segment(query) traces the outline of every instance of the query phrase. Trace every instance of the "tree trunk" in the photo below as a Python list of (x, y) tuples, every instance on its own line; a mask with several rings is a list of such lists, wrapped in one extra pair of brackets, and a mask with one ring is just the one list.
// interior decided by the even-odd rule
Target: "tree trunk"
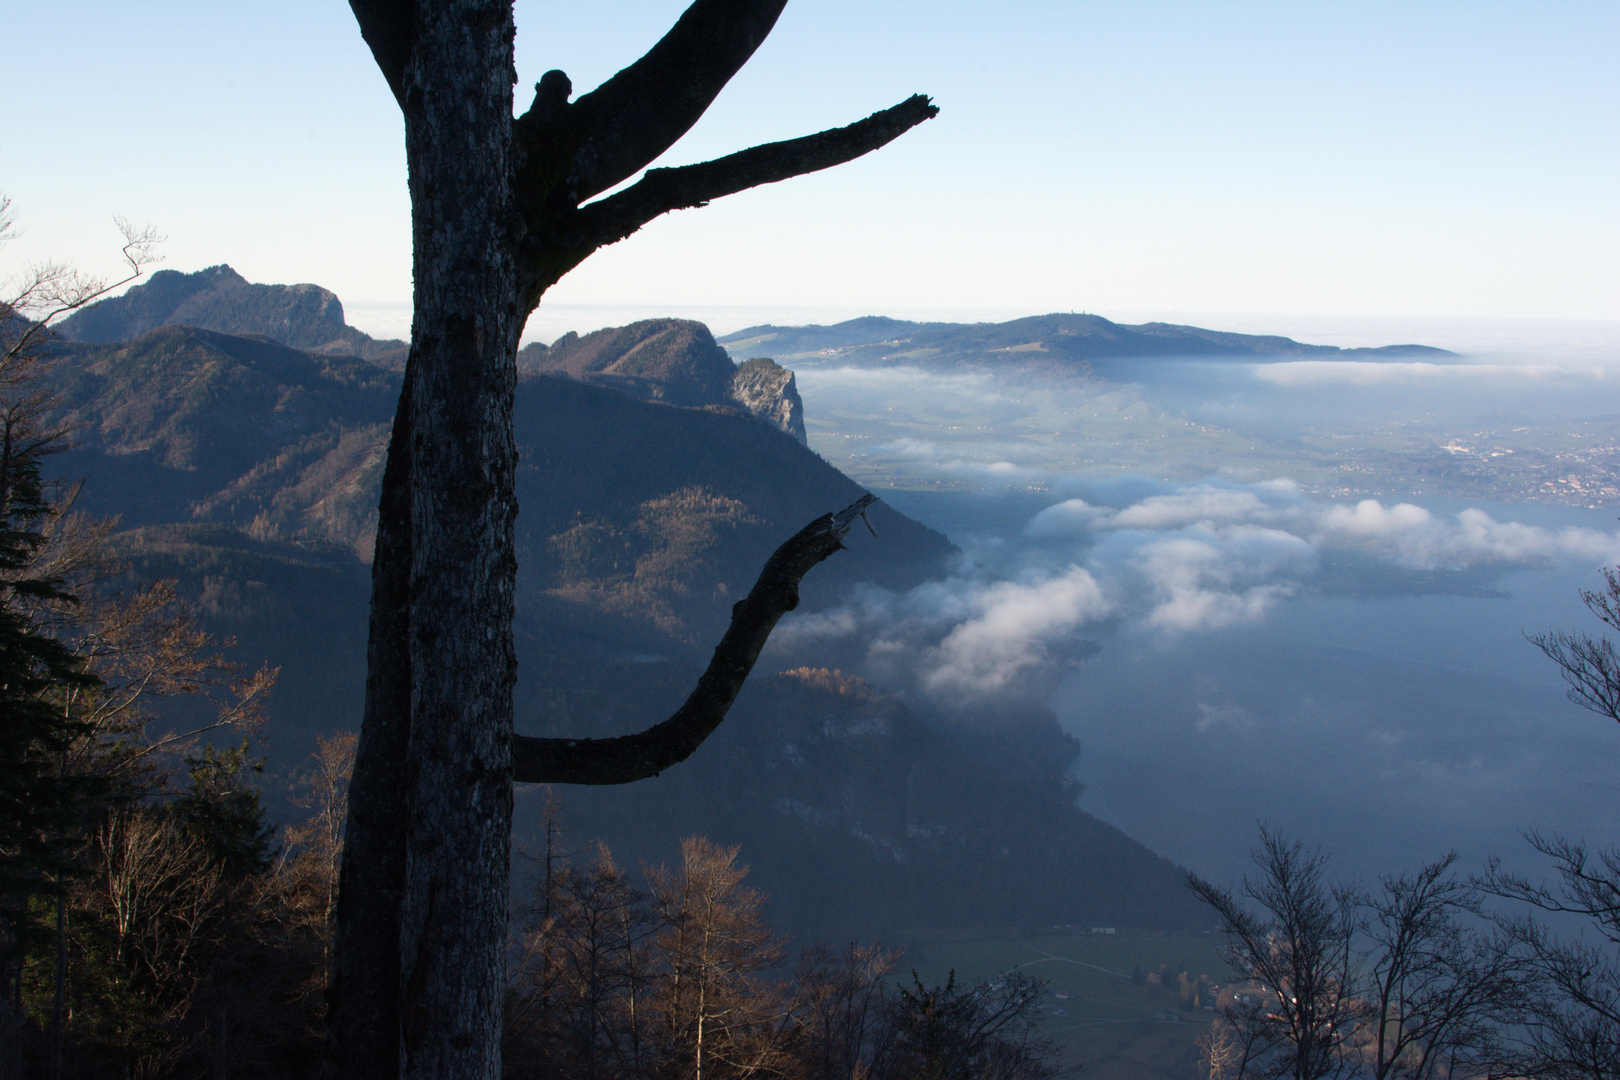
[(464, 1), (441, 5), (413, 41), (403, 97), (413, 214), (414, 315), (412, 346), (385, 472), (374, 563), (366, 710), (352, 783), (348, 846), (366, 857), (344, 860), (333, 985), (332, 1063), (344, 1077), (498, 1077), (509, 851), (511, 694), (516, 662), (510, 633), (515, 581), (512, 411), (521, 313), (514, 270), (508, 171), (513, 81), (511, 4)]
[(51, 1047), (50, 1072), (51, 1080), (61, 1080), (63, 1060), (64, 1038), (64, 1007), (68, 966), (66, 942), (66, 891), (58, 880), (58, 894), (56, 898), (55, 970), (51, 1030)]
[(384, 472), (374, 553), (365, 708), (350, 785), (345, 847), (352, 856), (341, 859), (329, 999), (327, 1062), (330, 1076), (353, 1080), (397, 1080), (400, 1074), (399, 985), (399, 922), (405, 870), (406, 757), (410, 726), (410, 661), (408, 647), (408, 608), (410, 559), (409, 440), (412, 392), (416, 368), (414, 357), (407, 367)]
[(432, 12), (436, 25), (421, 26), (406, 77), (406, 138), (412, 200), (415, 296), (411, 362), (415, 377), (409, 400), (409, 733), (406, 752), (405, 860), (400, 923), (400, 1025), (405, 1077), (498, 1080), (512, 803), (510, 744), (516, 659), (510, 630), (514, 607), (515, 446), (512, 419), (520, 327), (509, 176), (514, 32), (509, 0), (463, 0)]

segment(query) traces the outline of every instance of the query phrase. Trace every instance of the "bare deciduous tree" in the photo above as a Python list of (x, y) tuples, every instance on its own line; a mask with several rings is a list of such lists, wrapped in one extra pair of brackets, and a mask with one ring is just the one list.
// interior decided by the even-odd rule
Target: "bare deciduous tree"
[(1356, 1038), (1355, 1057), (1369, 1068), (1376, 1080), (1423, 1080), (1462, 1068), (1490, 1075), (1510, 1057), (1502, 1033), (1517, 1020), (1523, 992), (1522, 966), (1510, 939), (1463, 925), (1462, 919), (1481, 914), (1479, 889), (1451, 873), (1458, 856), (1450, 853), (1413, 873), (1384, 877), (1380, 891), (1364, 899), (1366, 914), (1362, 924), (1366, 1012), (1364, 1028)]
[[(1325, 881), (1327, 857), (1262, 826), (1260, 847), (1252, 854), (1259, 875), (1243, 878), (1240, 895), (1189, 873), (1188, 883), (1194, 894), (1214, 909), (1229, 940), (1223, 955), (1234, 971), (1264, 988), (1259, 1001), (1228, 1013), (1250, 1053), (1240, 1068), (1260, 1067), (1301, 1080), (1318, 1080), (1345, 1072), (1350, 1068), (1340, 1048), (1359, 1023), (1361, 1007), (1354, 997), (1352, 964), (1356, 898), (1352, 890)], [(1259, 906), (1258, 915), (1243, 899)]]
[(1325, 881), (1326, 856), (1262, 827), (1260, 847), (1254, 855), (1260, 878), (1243, 880), (1242, 894), (1263, 910), (1256, 916), (1231, 892), (1189, 875), (1190, 887), (1220, 915), (1228, 940), (1225, 957), (1239, 975), (1260, 984), (1259, 996), (1222, 994), (1223, 1019), (1233, 1035), (1227, 1069), (1231, 1076), (1370, 1076), (1378, 1080), (1423, 1080), (1456, 1074), (1504, 1076), (1517, 1060), (1508, 1035), (1523, 1018), (1524, 965), (1511, 936), (1493, 932), (1483, 918), (1480, 887), (1453, 874), (1454, 852), (1409, 873), (1385, 876), (1374, 893)]
[(207, 951), (209, 930), (226, 903), (222, 865), (212, 858), (205, 840), (178, 827), (168, 815), (138, 808), (111, 816), (99, 832), (96, 844), (101, 872), (99, 901), (106, 903), (113, 934), (112, 977), (122, 981), (115, 1016), (118, 1030), (109, 1043), (124, 1054), (126, 1069), (140, 1075), (172, 1064), (179, 1043), (163, 1037), (189, 1013), (206, 974), (200, 955)]
[(887, 1009), (890, 993), (888, 981), (895, 970), (900, 953), (877, 946), (851, 943), (838, 953), (823, 945), (808, 948), (799, 961), (797, 976), (801, 1021), (808, 1029), (806, 1065), (809, 1080), (847, 1080), (868, 1075), (868, 1067), (888, 1034)]
[[(1559, 666), (1569, 687), (1567, 695), (1571, 701), (1592, 711), (1620, 722), (1620, 655), (1607, 637), (1595, 637), (1586, 633), (1556, 630), (1526, 636)], [(1580, 595), (1587, 609), (1609, 627), (1620, 630), (1620, 568), (1609, 567), (1602, 570), (1606, 586), (1601, 590), (1581, 590)]]
[(309, 860), (325, 898), (322, 916), (329, 921), (334, 911), (343, 845), (343, 830), (347, 815), (347, 795), (358, 738), (354, 732), (338, 731), (330, 738), (316, 736), (317, 750), (310, 755), (314, 763), (300, 780), (300, 793), (291, 798), (294, 805), (313, 812), (306, 821), (287, 826), (284, 836), (284, 850), (296, 851), (299, 858)]
[(1064, 1073), (1053, 1061), (1055, 1049), (1053, 1040), (1040, 1034), (1039, 1003), (1047, 985), (1041, 980), (1016, 970), (966, 986), (957, 986), (953, 970), (944, 985), (927, 986), (912, 972), (912, 987), (902, 986), (886, 1004), (885, 1027), (872, 1058), (868, 1075), (879, 1080), (1049, 1080)]
[[(154, 250), (164, 239), (150, 227), (136, 228), (123, 218), (114, 219), (123, 241), (120, 251), (127, 273), (115, 280), (88, 275), (65, 263), (51, 262), (33, 265), (0, 286), (0, 393), (9, 401), (27, 401), (31, 395), (17, 395), (14, 388), (32, 382), (35, 367), (43, 361), (53, 322), (98, 300), (139, 277), (149, 265), (162, 260)], [(15, 238), (16, 219), (10, 198), (0, 194), (0, 247)]]
[(512, 422), (518, 336), (545, 290), (600, 247), (619, 241), (666, 212), (851, 160), (885, 144), (937, 111), (920, 95), (843, 128), (753, 148), (702, 164), (643, 171), (689, 129), (769, 33), (786, 0), (698, 0), (645, 56), (578, 101), (564, 72), (546, 72), (527, 111), (513, 118), (514, 24), (510, 0), (350, 0), (361, 31), (403, 115), (412, 210), (414, 307), (411, 347), (383, 479), (374, 562), (366, 707), (351, 794), (351, 818), (340, 895), (330, 1043), (334, 1071), (346, 1076), (498, 1077), (512, 781), (621, 783), (655, 773), (689, 755), (724, 714), (776, 619), (796, 604), (798, 578), (840, 546), (831, 517), (804, 532), (734, 612), (733, 628), (682, 714), (638, 737), (593, 747), (573, 739), (512, 742), (515, 444)]
[(562, 865), (523, 912), (525, 921), (513, 944), (507, 1010), (507, 1075), (514, 1078), (570, 1076), (633, 1080), (655, 1077), (719, 1080), (769, 1076), (792, 1080), (1039, 1080), (1063, 1074), (1053, 1063), (1054, 1043), (1040, 1033), (1039, 1003), (1046, 985), (1018, 972), (960, 987), (953, 977), (943, 986), (897, 987), (891, 980), (898, 953), (856, 943), (838, 952), (819, 945), (803, 951), (791, 967), (783, 964), (783, 942), (762, 919), (762, 895), (742, 885), (747, 869), (736, 862), (736, 850), (692, 837), (683, 843), (679, 869), (648, 869), (649, 891), (633, 888), (605, 850), (588, 866)]
[(787, 1059), (781, 1035), (793, 1010), (789, 998), (776, 983), (759, 978), (761, 973), (776, 966), (782, 958), (782, 943), (762, 917), (763, 894), (742, 885), (748, 869), (736, 863), (737, 847), (722, 848), (703, 837), (690, 837), (681, 843), (682, 864), (675, 874), (660, 868), (650, 873), (655, 907), (661, 926), (659, 946), (670, 968), (657, 1007), (665, 1040), (686, 1063), (695, 1080), (779, 1072)]
[[(1526, 1065), (1552, 1077), (1585, 1078), (1620, 1074), (1620, 849), (1589, 851), (1583, 843), (1531, 833), (1527, 837), (1538, 852), (1550, 859), (1560, 882), (1556, 887), (1503, 871), (1493, 858), (1479, 884), (1487, 891), (1542, 911), (1582, 917), (1601, 941), (1562, 938), (1529, 914), (1501, 919), (1504, 929), (1528, 952), (1540, 990), (1531, 1000), (1535, 1022), (1530, 1027), (1531, 1061)], [(1600, 715), (1620, 722), (1620, 654), (1607, 636), (1556, 630), (1526, 636), (1560, 667), (1570, 701)], [(1587, 609), (1609, 628), (1620, 630), (1620, 567), (1603, 568), (1604, 588), (1579, 592)]]
[(1527, 1073), (1562, 1080), (1593, 1080), (1620, 1075), (1620, 850), (1589, 851), (1581, 843), (1530, 833), (1532, 847), (1551, 860), (1560, 882), (1554, 886), (1504, 871), (1494, 858), (1478, 884), (1488, 892), (1548, 912), (1581, 917), (1600, 940), (1560, 937), (1529, 915), (1507, 915), (1498, 920), (1505, 932), (1527, 952), (1531, 982), (1525, 1001), (1529, 1013)]
[(1243, 1061), (1243, 1047), (1232, 1023), (1223, 1017), (1213, 1020), (1199, 1032), (1195, 1039), (1205, 1080), (1232, 1080)]
[(553, 871), (539, 884), (540, 900), (527, 909), (532, 921), (518, 935), (507, 1002), (506, 1045), (516, 1056), (506, 1066), (511, 1076), (574, 1075), (589, 1079), (646, 1076), (659, 1056), (649, 1006), (656, 978), (651, 939), (657, 927), (645, 892), (632, 886), (607, 849), (599, 846), (595, 863), (578, 870), (566, 865)]

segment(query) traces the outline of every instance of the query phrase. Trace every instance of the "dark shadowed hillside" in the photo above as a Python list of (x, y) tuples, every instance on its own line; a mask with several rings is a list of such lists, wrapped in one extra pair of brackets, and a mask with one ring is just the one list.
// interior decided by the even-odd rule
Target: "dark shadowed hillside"
[(65, 473), (92, 476), (83, 504), (99, 513), (120, 515), (128, 526), (169, 523), (210, 523), (239, 529), (261, 539), (285, 539), (343, 545), (368, 559), (384, 447), (398, 390), (398, 376), (350, 356), (321, 356), (258, 340), (174, 325), (155, 330), (128, 344), (97, 346), (63, 344), (53, 375), (76, 446), (61, 461)]
[[(1115, 829), (1076, 809), (1066, 769), (1078, 748), (1055, 728), (1045, 770), (1022, 769), (916, 716), (892, 695), (854, 677), (804, 667), (750, 682), (726, 725), (691, 762), (654, 780), (619, 791), (557, 789), (571, 837), (602, 836), (624, 860), (663, 860), (681, 835), (699, 833), (748, 853), (754, 880), (771, 894), (774, 918), (829, 938), (878, 932), (897, 941), (906, 928), (921, 926), (1032, 926), (1070, 923), (1162, 928), (1202, 928), (1208, 920), (1181, 886), (1182, 871)], [(538, 791), (520, 792), (521, 819), (533, 829)], [(836, 873), (806, 872), (810, 866), (838, 868)], [(543, 839), (530, 831), (530, 848)]]
[[(64, 473), (90, 476), (80, 505), (92, 513), (120, 515), (126, 527), (203, 524), (236, 530), (259, 541), (346, 548), (358, 559), (369, 559), (380, 472), (400, 377), (354, 358), (313, 355), (269, 342), (182, 327), (164, 327), (123, 346), (62, 345), (52, 378), (77, 445), (60, 460)], [(672, 598), (708, 597), (718, 614), (697, 619), (708, 630), (730, 610), (725, 596), (747, 587), (771, 548), (811, 519), (855, 500), (861, 489), (792, 438), (733, 408), (687, 409), (637, 401), (610, 390), (562, 378), (538, 376), (520, 382), (516, 412), (520, 457), (520, 540), (527, 592), (545, 592), (674, 628), (697, 616), (676, 614)], [(884, 539), (881, 549), (864, 533), (850, 540), (851, 552), (819, 571), (807, 595), (825, 595), (857, 579), (915, 583), (938, 571), (952, 549), (944, 538), (880, 505), (869, 515)]]
[[(593, 608), (652, 620), (678, 636), (695, 633), (705, 641), (722, 629), (732, 603), (748, 589), (767, 555), (783, 539), (821, 513), (847, 505), (862, 492), (851, 480), (784, 434), (732, 410), (670, 409), (562, 378), (542, 376), (522, 380), (518, 393), (520, 563), (563, 598)], [(951, 551), (948, 540), (880, 504), (869, 514), (877, 539), (858, 528), (846, 541), (850, 550), (822, 565), (804, 584), (805, 603), (815, 607), (859, 579), (889, 584), (920, 581), (941, 571)]]

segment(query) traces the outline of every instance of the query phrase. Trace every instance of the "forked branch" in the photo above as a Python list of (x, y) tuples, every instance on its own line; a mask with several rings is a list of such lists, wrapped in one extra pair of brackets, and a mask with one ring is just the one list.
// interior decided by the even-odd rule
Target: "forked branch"
[(780, 546), (770, 557), (749, 594), (733, 608), (732, 621), (692, 694), (669, 719), (634, 735), (602, 739), (574, 739), (513, 736), (513, 780), (520, 783), (623, 784), (654, 776), (688, 757), (719, 726), (740, 691), (777, 621), (799, 603), (798, 583), (811, 568), (844, 547), (842, 539), (877, 497), (867, 494), (839, 513), (823, 515)]
[(569, 194), (576, 205), (620, 183), (651, 163), (688, 131), (769, 34), (787, 0), (696, 0), (662, 39), (641, 58), (580, 99), (571, 107), (586, 136), (568, 177)]

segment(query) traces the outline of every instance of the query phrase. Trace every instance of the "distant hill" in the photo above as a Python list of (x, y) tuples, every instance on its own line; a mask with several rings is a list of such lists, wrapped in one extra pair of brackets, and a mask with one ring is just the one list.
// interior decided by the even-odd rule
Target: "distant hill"
[(127, 527), (175, 523), (225, 525), (264, 539), (333, 544), (369, 558), (383, 454), (398, 392), (399, 376), (352, 356), (326, 356), (289, 348), (261, 338), (246, 338), (184, 326), (163, 326), (128, 343), (108, 345), (59, 343), (51, 378), (62, 402), (61, 420), (73, 431), (75, 447), (59, 459), (64, 472), (91, 476), (82, 504), (98, 513), (119, 514)]
[(397, 340), (379, 341), (346, 324), (341, 301), (330, 291), (314, 284), (270, 285), (250, 283), (226, 264), (188, 273), (163, 269), (120, 295), (94, 303), (63, 320), (55, 329), (61, 338), (85, 343), (106, 344), (132, 341), (160, 327), (183, 325), (235, 335), (263, 335), (283, 345), (318, 353), (360, 356), (382, 366), (403, 369), (407, 344)]
[(865, 367), (909, 365), (931, 369), (986, 368), (1041, 373), (1088, 371), (1093, 361), (1177, 357), (1243, 357), (1257, 359), (1441, 359), (1455, 354), (1428, 346), (1406, 345), (1350, 349), (1304, 344), (1285, 337), (1245, 335), (1163, 323), (1123, 326), (1096, 315), (1052, 314), (996, 323), (919, 323), (870, 316), (829, 326), (754, 326), (718, 339), (735, 357), (763, 355), (804, 365), (819, 364)]
[[(396, 340), (376, 340), (346, 324), (342, 305), (336, 294), (315, 284), (269, 285), (250, 283), (224, 264), (189, 273), (162, 270), (119, 296), (102, 300), (71, 315), (55, 327), (59, 339), (86, 344), (131, 343), (160, 328), (185, 326), (240, 337), (265, 337), (277, 344), (321, 355), (358, 357), (388, 370), (403, 371), (409, 344)], [(518, 352), (519, 369), (529, 373), (549, 372), (604, 386), (639, 399), (683, 406), (739, 407), (806, 444), (802, 405), (791, 373), (768, 361), (769, 370), (758, 364), (739, 380), (739, 370), (703, 323), (674, 319), (655, 319), (584, 335), (569, 333), (551, 346), (533, 342)]]
[(548, 348), (534, 343), (519, 352), (519, 366), (524, 371), (551, 372), (620, 389), (636, 397), (689, 406), (715, 404), (726, 401), (735, 366), (704, 324), (695, 321), (666, 318), (640, 321), (627, 326), (600, 330), (583, 336), (570, 332)]

